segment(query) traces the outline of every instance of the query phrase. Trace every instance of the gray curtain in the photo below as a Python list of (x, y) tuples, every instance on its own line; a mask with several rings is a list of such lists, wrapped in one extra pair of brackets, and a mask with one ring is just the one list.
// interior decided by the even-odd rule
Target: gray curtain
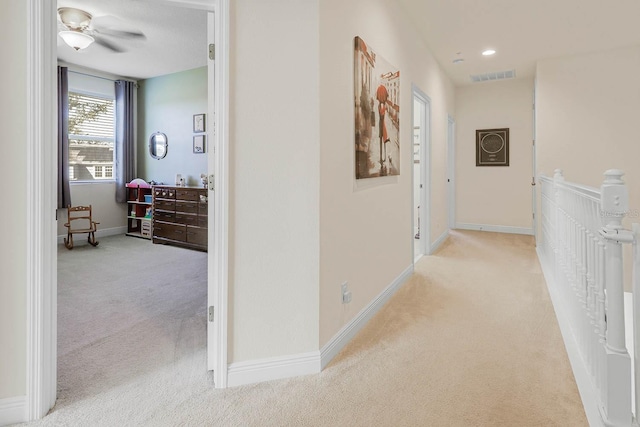
[(123, 203), (127, 201), (127, 195), (125, 184), (129, 182), (135, 178), (135, 156), (134, 133), (134, 97), (135, 83), (129, 81), (119, 80), (115, 82), (116, 106), (115, 112), (116, 117), (115, 152), (116, 193), (116, 202)]
[(65, 208), (71, 204), (71, 199), (69, 181), (69, 153), (68, 130), (68, 118), (69, 114), (68, 97), (68, 82), (67, 67), (63, 67), (57, 66), (58, 112), (58, 165), (57, 204), (57, 208)]

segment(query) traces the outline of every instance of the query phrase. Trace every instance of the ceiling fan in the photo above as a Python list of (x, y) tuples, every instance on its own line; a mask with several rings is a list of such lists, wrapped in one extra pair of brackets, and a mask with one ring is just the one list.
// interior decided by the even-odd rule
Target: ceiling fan
[(137, 31), (128, 31), (96, 26), (95, 21), (90, 13), (76, 8), (66, 7), (62, 7), (58, 9), (58, 14), (61, 22), (59, 34), (66, 44), (77, 50), (85, 49), (94, 42), (114, 52), (124, 52), (125, 49), (108, 40), (109, 37), (132, 39), (146, 39), (145, 35), (141, 32)]

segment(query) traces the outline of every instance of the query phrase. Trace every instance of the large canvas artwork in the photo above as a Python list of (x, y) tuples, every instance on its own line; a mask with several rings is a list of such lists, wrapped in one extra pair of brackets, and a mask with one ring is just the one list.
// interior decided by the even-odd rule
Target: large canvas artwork
[(354, 58), (354, 69), (355, 73), (354, 84), (355, 126), (355, 171), (356, 179), (361, 179), (388, 176), (399, 175), (400, 171), (399, 110), (399, 71), (378, 54), (359, 37), (355, 37), (354, 42), (355, 51)]

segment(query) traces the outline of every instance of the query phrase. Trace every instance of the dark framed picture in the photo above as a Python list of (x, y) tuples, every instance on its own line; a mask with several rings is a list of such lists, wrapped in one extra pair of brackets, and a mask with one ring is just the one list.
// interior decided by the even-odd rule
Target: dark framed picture
[(476, 166), (509, 166), (509, 128), (501, 128), (497, 129), (486, 129), (476, 130)]
[(204, 153), (205, 151), (205, 139), (206, 139), (205, 135), (197, 135), (193, 137), (193, 153), (200, 154)]
[(193, 116), (193, 132), (196, 133), (204, 132), (205, 130), (205, 115), (204, 113), (202, 114), (197, 114)]

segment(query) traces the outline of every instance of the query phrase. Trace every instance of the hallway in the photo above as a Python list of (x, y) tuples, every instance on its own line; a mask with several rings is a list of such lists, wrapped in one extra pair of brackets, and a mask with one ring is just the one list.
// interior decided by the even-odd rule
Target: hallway
[[(196, 373), (193, 366), (205, 366), (205, 350), (198, 351), (188, 362), (160, 365), (153, 372), (117, 374), (130, 380), (113, 383), (103, 376), (112, 374), (108, 368), (94, 376), (113, 386), (100, 389), (94, 385), (91, 396), (81, 396), (75, 401), (58, 406), (43, 420), (29, 424), (35, 426), (70, 425), (98, 425), (333, 426), (586, 426), (587, 422), (538, 262), (532, 236), (466, 231), (452, 231), (449, 238), (436, 254), (423, 258), (416, 266), (416, 272), (388, 303), (321, 374), (222, 390), (212, 388), (206, 372)], [(155, 352), (167, 351), (156, 347)]]

